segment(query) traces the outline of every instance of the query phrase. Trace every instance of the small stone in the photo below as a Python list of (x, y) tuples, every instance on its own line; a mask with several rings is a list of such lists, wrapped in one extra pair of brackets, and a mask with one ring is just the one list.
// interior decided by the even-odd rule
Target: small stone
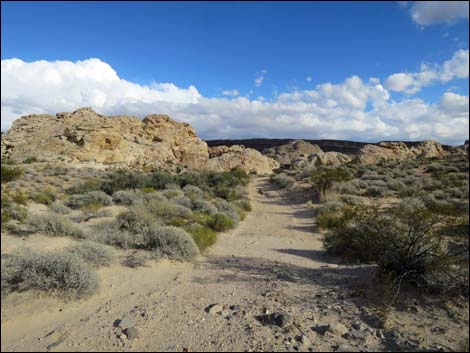
[(126, 328), (134, 327), (135, 325), (134, 321), (128, 316), (125, 316), (121, 319), (116, 319), (113, 325), (115, 327), (119, 327), (123, 330), (128, 329)]
[(134, 327), (129, 327), (131, 328), (128, 328), (124, 331), (126, 335), (129, 340), (135, 340), (139, 337), (139, 333), (138, 329)]
[(265, 325), (276, 325), (280, 327), (285, 327), (289, 325), (291, 323), (292, 319), (290, 315), (284, 312), (274, 312), (274, 313), (257, 316), (256, 319), (260, 322)]
[(330, 325), (317, 325), (313, 327), (312, 326), (312, 330), (320, 334), (321, 335), (325, 335), (326, 333), (326, 332), (330, 331)]
[(221, 304), (212, 304), (207, 307), (206, 307), (205, 311), (210, 314), (213, 315), (220, 314), (224, 310), (224, 306)]

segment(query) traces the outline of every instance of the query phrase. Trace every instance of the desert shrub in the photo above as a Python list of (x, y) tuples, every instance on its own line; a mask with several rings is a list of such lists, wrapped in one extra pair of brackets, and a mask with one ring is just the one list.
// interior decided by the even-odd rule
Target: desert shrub
[(192, 207), (192, 203), (190, 198), (186, 196), (179, 196), (172, 199), (173, 204), (174, 203), (185, 207), (190, 208)]
[(107, 206), (112, 204), (112, 198), (103, 192), (101, 191), (92, 191), (82, 194), (77, 194), (71, 195), (67, 202), (67, 206), (71, 208), (76, 209), (88, 206), (93, 205)]
[(310, 176), (310, 180), (317, 191), (321, 194), (327, 190), (331, 188), (334, 182), (343, 182), (351, 180), (352, 176), (350, 172), (346, 168), (342, 167), (330, 168), (332, 167), (320, 167), (317, 169), (313, 170)]
[(83, 221), (87, 221), (94, 218), (110, 217), (113, 215), (112, 214), (111, 210), (102, 208), (102, 204), (98, 203), (93, 203), (84, 206), (80, 209), (84, 217)]
[(240, 221), (240, 218), (238, 214), (237, 209), (233, 204), (222, 199), (218, 199), (213, 202), (214, 206), (221, 212), (225, 214), (231, 218), (233, 222), (234, 226), (235, 225)]
[(30, 215), (27, 219), (27, 224), (31, 227), (32, 231), (37, 232), (41, 232), (47, 235), (52, 236), (70, 236), (78, 238), (83, 238), (84, 236), (83, 232), (75, 225), (68, 219), (63, 216), (52, 213), (46, 213), (48, 214), (34, 215)]
[(219, 212), (219, 213), (214, 214), (210, 219), (208, 223), (208, 226), (213, 229), (219, 232), (227, 230), (233, 227), (234, 226), (234, 222), (231, 217), (224, 213)]
[(55, 193), (50, 189), (45, 188), (47, 189), (44, 190), (36, 193), (31, 196), (32, 200), (37, 203), (48, 205), (52, 205), (56, 198)]
[(434, 287), (439, 281), (441, 290), (450, 285), (442, 286), (442, 278), (451, 272), (453, 260), (445, 250), (441, 231), (439, 226), (442, 222), (442, 218), (436, 216), (425, 207), (421, 200), (413, 199), (405, 199), (400, 205), (385, 209), (374, 207), (367, 208), (363, 207), (352, 209), (349, 220), (327, 233), (324, 239), (324, 246), (330, 254), (343, 256), (350, 259), (377, 263), (382, 271), (389, 274), (399, 281), (406, 280), (420, 286)]
[(169, 173), (165, 171), (158, 170), (153, 172), (150, 177), (150, 182), (153, 187), (157, 189), (164, 190), (167, 185), (171, 184), (175, 184), (175, 178)]
[(191, 218), (192, 214), (191, 210), (181, 205), (172, 203), (166, 200), (158, 201), (160, 200), (154, 200), (150, 201), (144, 202), (144, 206), (149, 213), (154, 216), (159, 218), (166, 219), (170, 219), (176, 217), (187, 218)]
[(24, 164), (28, 164), (38, 162), (38, 159), (35, 157), (34, 156), (26, 158), (23, 162)]
[(123, 190), (117, 191), (112, 194), (112, 199), (114, 203), (119, 204), (130, 206), (131, 205), (139, 199), (142, 198), (143, 192), (139, 190), (135, 190), (127, 189), (128, 190)]
[(19, 167), (10, 167), (6, 165), (1, 165), (1, 182), (4, 183), (10, 182), (19, 179), (22, 175), (24, 170)]
[(355, 209), (350, 206), (334, 202), (336, 203), (330, 203), (320, 209), (316, 218), (316, 224), (320, 227), (324, 229), (335, 229), (342, 228), (348, 224), (353, 216)]
[(159, 192), (150, 192), (152, 193), (148, 193), (144, 194), (142, 198), (143, 202), (164, 201), (168, 201), (166, 197)]
[(188, 197), (192, 200), (194, 200), (201, 199), (203, 196), (203, 191), (198, 187), (197, 186), (188, 184), (189, 185), (185, 185), (183, 189), (184, 195)]
[(181, 190), (181, 188), (179, 184), (175, 183), (168, 183), (170, 184), (166, 184), (165, 187), (166, 190)]
[(108, 174), (107, 179), (101, 183), (101, 190), (105, 192), (106, 194), (111, 195), (115, 192), (120, 190), (131, 189), (141, 189), (147, 187), (154, 187), (151, 176), (143, 173), (126, 170), (119, 170), (112, 173)]
[(27, 196), (26, 196), (25, 192), (20, 189), (16, 189), (14, 193), (11, 196), (11, 198), (12, 202), (13, 202), (20, 205), (26, 205), (28, 200)]
[(249, 212), (253, 209), (252, 208), (250, 201), (247, 199), (243, 199), (235, 201), (234, 200), (234, 205), (241, 209), (241, 210)]
[(67, 214), (71, 213), (72, 210), (61, 202), (62, 201), (56, 200), (50, 207), (53, 212), (63, 215), (67, 215)]
[(101, 190), (102, 181), (98, 179), (92, 178), (84, 181), (80, 183), (78, 183), (68, 188), (66, 191), (69, 194), (84, 194), (93, 191), (97, 191)]
[(104, 266), (108, 266), (114, 261), (115, 257), (115, 253), (110, 249), (100, 244), (90, 241), (86, 241), (64, 249), (71, 254), (77, 256), (82, 259), (88, 264), (96, 268)]
[(384, 196), (384, 194), (386, 190), (386, 188), (378, 186), (369, 186), (366, 192), (366, 195), (373, 197), (379, 197)]
[(150, 259), (148, 252), (140, 250), (133, 250), (124, 258), (123, 265), (133, 268), (141, 267), (145, 266), (146, 262)]
[(26, 207), (13, 201), (11, 195), (3, 190), (1, 198), (1, 223), (3, 224), (13, 219), (22, 222), (26, 219), (28, 214)]
[(342, 182), (334, 182), (331, 187), (332, 192), (333, 191), (341, 194), (358, 195), (360, 194), (359, 181), (355, 180), (350, 180), (352, 181)]
[(278, 175), (273, 175), (271, 178), (271, 182), (272, 182), (281, 188), (285, 188), (289, 187), (294, 184), (295, 179), (285, 174), (276, 174)]
[(191, 209), (198, 212), (209, 214), (213, 214), (217, 213), (218, 210), (216, 206), (207, 201), (198, 199), (193, 201), (191, 205)]
[(160, 256), (165, 256), (174, 259), (186, 260), (193, 258), (199, 254), (199, 250), (192, 237), (182, 229), (171, 226), (162, 226), (157, 224), (153, 224), (143, 233), (143, 247), (148, 250), (154, 251)]
[(205, 226), (201, 225), (197, 223), (194, 223), (184, 228), (190, 234), (191, 234), (196, 244), (201, 251), (205, 250), (216, 242), (217, 238), (217, 234), (211, 229)]
[(42, 253), (27, 248), (17, 250), (6, 259), (2, 260), (1, 273), (1, 284), (2, 298), (12, 292), (20, 292), (30, 290), (38, 290), (57, 295), (64, 298), (80, 298), (89, 296), (97, 290), (98, 286), (98, 278), (96, 273), (81, 259), (67, 252), (46, 252)]
[[(163, 195), (168, 199), (172, 199), (176, 197), (179, 197), (184, 196), (184, 195), (182, 191), (177, 189), (168, 189), (164, 190), (160, 193)], [(174, 184), (169, 184), (172, 185)]]
[(359, 205), (364, 204), (364, 200), (362, 197), (353, 195), (341, 195), (340, 200), (342, 202), (349, 205)]
[(154, 216), (144, 207), (139, 205), (137, 206), (133, 206), (118, 215), (116, 220), (117, 222), (117, 228), (122, 231), (129, 231), (129, 232), (142, 234), (145, 229), (148, 228), (149, 224), (156, 221)]

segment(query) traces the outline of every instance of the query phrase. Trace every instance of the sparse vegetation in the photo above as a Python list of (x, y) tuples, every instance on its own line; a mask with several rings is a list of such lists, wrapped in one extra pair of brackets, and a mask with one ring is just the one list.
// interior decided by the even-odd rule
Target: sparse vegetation
[(46, 213), (48, 214), (34, 215), (30, 215), (27, 219), (28, 224), (34, 232), (41, 232), (47, 235), (52, 236), (69, 236), (79, 238), (83, 238), (84, 236), (83, 232), (67, 218), (63, 216), (52, 213)]
[(1, 272), (1, 290), (2, 298), (13, 292), (20, 292), (28, 290), (38, 290), (53, 294), (65, 299), (81, 298), (89, 296), (97, 290), (98, 286), (98, 278), (96, 273), (78, 257), (66, 251), (62, 252), (37, 252), (28, 248), (24, 248), (16, 251), (2, 261)]
[(73, 246), (66, 248), (66, 251), (73, 255), (75, 255), (84, 260), (86, 263), (91, 265), (96, 268), (104, 266), (108, 266), (114, 261), (115, 257), (115, 253), (109, 248), (97, 243), (90, 241), (85, 241)]
[(24, 170), (19, 167), (12, 167), (5, 165), (1, 164), (1, 181), (2, 183), (6, 183), (19, 179), (22, 175)]
[(285, 174), (276, 174), (271, 177), (271, 181), (279, 187), (282, 188), (286, 188), (292, 186), (295, 181), (295, 179)]

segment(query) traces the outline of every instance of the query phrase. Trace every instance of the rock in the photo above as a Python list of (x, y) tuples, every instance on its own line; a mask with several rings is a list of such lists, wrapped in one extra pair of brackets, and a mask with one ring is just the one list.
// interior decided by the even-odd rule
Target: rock
[(122, 319), (118, 319), (114, 321), (113, 325), (114, 327), (118, 327), (124, 330), (131, 327), (135, 326), (135, 323), (132, 318), (126, 315)]
[(441, 157), (449, 154), (438, 141), (426, 140), (410, 148), (404, 142), (381, 142), (377, 145), (366, 145), (360, 149), (354, 161), (363, 164), (374, 164), (382, 160), (400, 160), (416, 158), (420, 158)]
[(260, 322), (265, 325), (274, 325), (278, 326), (282, 328), (287, 326), (291, 324), (292, 320), (291, 316), (288, 314), (284, 312), (273, 312), (275, 313), (266, 314), (257, 316), (256, 319)]
[(272, 158), (278, 162), (282, 165), (290, 166), (295, 159), (301, 157), (305, 157), (314, 153), (322, 152), (319, 146), (312, 144), (302, 140), (295, 140), (283, 145), (266, 149), (262, 152)]
[(335, 322), (337, 323), (332, 323), (329, 325), (329, 331), (337, 335), (339, 335), (341, 336), (345, 334), (349, 331), (347, 327), (343, 324), (340, 322)]
[(367, 327), (363, 322), (359, 321), (357, 322), (352, 323), (352, 327), (357, 330), (365, 330)]
[(235, 145), (230, 147), (224, 146), (210, 147), (209, 152), (210, 158), (207, 163), (206, 168), (210, 170), (218, 171), (229, 170), (233, 168), (238, 167), (247, 172), (255, 172), (259, 174), (271, 174), (274, 169), (279, 167), (279, 163), (268, 157), (253, 149), (247, 148), (241, 145)]
[(94, 162), (100, 164), (109, 164), (142, 167), (146, 166), (160, 167), (168, 163), (173, 164), (178, 164), (191, 168), (199, 168), (204, 165), (208, 158), (208, 148), (206, 143), (198, 138), (194, 130), (189, 124), (177, 122), (164, 115), (149, 115), (142, 120), (132, 116), (107, 116), (99, 114), (89, 108), (82, 108), (70, 113), (60, 113), (55, 116), (51, 115), (28, 115), (15, 120), (11, 128), (4, 135), (5, 143), (9, 146), (8, 153), (12, 158), (24, 159), (24, 157), (33, 156), (41, 160), (54, 161), (63, 160), (67, 162)]
[(327, 325), (317, 325), (313, 327), (312, 328), (313, 331), (316, 332), (321, 335), (325, 335), (330, 329), (330, 325), (329, 324)]
[(306, 156), (300, 156), (294, 159), (291, 163), (291, 168), (298, 170), (312, 169), (316, 168), (320, 166), (339, 166), (350, 162), (352, 158), (342, 153), (336, 152), (319, 152)]
[(139, 332), (137, 328), (133, 327), (128, 327), (124, 332), (129, 340), (136, 340), (139, 336)]
[(206, 307), (205, 311), (210, 314), (212, 315), (221, 314), (224, 309), (224, 306), (221, 304), (212, 304), (207, 307)]
[(374, 339), (371, 333), (366, 331), (356, 330), (351, 330), (351, 331), (344, 334), (343, 337), (347, 338), (348, 339), (357, 340), (362, 342), (366, 344), (370, 344), (373, 340)]
[(342, 345), (338, 345), (335, 351), (342, 352), (354, 352), (358, 350), (354, 348), (350, 345), (346, 344), (340, 344)]

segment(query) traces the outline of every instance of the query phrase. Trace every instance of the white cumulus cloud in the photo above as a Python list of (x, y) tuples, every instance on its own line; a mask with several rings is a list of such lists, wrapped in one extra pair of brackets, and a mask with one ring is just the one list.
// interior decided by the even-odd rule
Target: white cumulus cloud
[(420, 72), (412, 73), (396, 73), (388, 76), (385, 82), (385, 87), (391, 91), (402, 92), (409, 94), (413, 94), (421, 90), (422, 87), (428, 86), (437, 82), (447, 82), (453, 79), (463, 79), (469, 77), (469, 50), (464, 50), (462, 49), (455, 52), (451, 59), (447, 60), (440, 65), (432, 65), (422, 64)]
[(222, 91), (222, 94), (225, 96), (230, 96), (235, 97), (240, 95), (240, 92), (236, 89), (232, 89), (234, 90), (226, 90)]
[[(98, 59), (92, 59), (74, 62), (66, 61), (45, 61), (27, 62), (17, 59), (2, 60), (1, 105), (2, 130), (6, 130), (16, 118), (26, 114), (71, 111), (83, 106), (89, 106), (104, 114), (131, 114), (141, 117), (153, 113), (167, 114), (179, 121), (185, 121), (193, 125), (200, 136), (207, 139), (222, 138), (247, 138), (254, 137), (325, 138), (373, 141), (398, 139), (411, 140), (433, 138), (450, 144), (461, 144), (468, 136), (468, 97), (446, 91), (436, 104), (428, 104), (419, 99), (404, 99), (399, 102), (393, 101), (386, 86), (377, 78), (363, 79), (357, 76), (350, 77), (341, 82), (334, 83), (328, 82), (316, 85), (314, 89), (280, 93), (272, 99), (243, 97), (235, 94), (234, 90), (224, 97), (212, 98), (202, 96), (195, 87), (181, 88), (171, 83), (154, 83), (147, 86), (123, 80), (110, 65)], [(465, 74), (458, 70), (446, 71), (444, 64), (439, 74), (453, 72), (452, 77), (460, 77)], [(395, 88), (403, 89), (399, 82), (395, 82)]]

